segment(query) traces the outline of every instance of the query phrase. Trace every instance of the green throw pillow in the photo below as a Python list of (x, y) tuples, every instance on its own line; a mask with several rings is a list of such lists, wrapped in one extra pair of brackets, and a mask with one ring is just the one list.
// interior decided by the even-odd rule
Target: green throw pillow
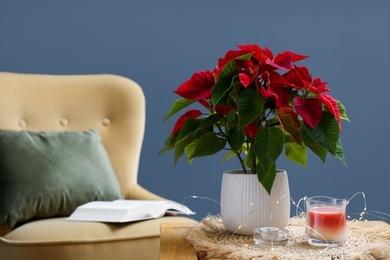
[(91, 130), (80, 132), (44, 132), (0, 130), (0, 224), (6, 224), (12, 227), (18, 223), (31, 219), (70, 215), (79, 205), (96, 200), (112, 200), (122, 198), (120, 187), (117, 180), (107, 154), (102, 144), (97, 130)]

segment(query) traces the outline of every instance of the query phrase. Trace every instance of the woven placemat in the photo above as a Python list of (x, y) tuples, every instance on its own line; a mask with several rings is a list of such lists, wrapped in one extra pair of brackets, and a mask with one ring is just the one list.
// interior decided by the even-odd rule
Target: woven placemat
[(375, 222), (375, 226), (368, 222), (349, 221), (347, 225), (348, 229), (348, 240), (345, 245), (339, 247), (327, 248), (311, 246), (305, 241), (304, 227), (305, 219), (297, 217), (290, 219), (288, 226), (285, 228), (289, 230), (290, 237), (287, 246), (259, 246), (254, 243), (252, 236), (235, 235), (225, 229), (221, 219), (217, 216), (211, 216), (205, 218), (197, 225), (190, 230), (186, 237), (187, 240), (204, 259), (216, 258), (223, 259), (297, 259), (390, 259), (390, 226), (383, 222)]

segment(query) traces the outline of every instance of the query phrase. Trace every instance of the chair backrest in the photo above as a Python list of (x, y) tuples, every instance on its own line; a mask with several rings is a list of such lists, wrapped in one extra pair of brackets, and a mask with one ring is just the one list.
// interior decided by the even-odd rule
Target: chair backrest
[(132, 191), (137, 184), (137, 176), (141, 149), (143, 140), (145, 123), (145, 97), (139, 85), (131, 80), (120, 76), (110, 75), (46, 75), (0, 72), (0, 129), (46, 131), (78, 131), (93, 128), (98, 129), (120, 184), (125, 198), (131, 199)]

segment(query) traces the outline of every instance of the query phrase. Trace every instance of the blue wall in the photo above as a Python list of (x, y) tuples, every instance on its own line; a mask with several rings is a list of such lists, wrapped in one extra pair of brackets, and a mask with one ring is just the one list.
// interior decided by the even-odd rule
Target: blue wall
[[(140, 165), (139, 183), (162, 196), (178, 201), (195, 194), (219, 201), (221, 173), (225, 170), (239, 167), (235, 159), (220, 165), (223, 155), (195, 160), (190, 167), (182, 160), (174, 167), (172, 153), (159, 156), (159, 152), (175, 121), (162, 122), (172, 103), (177, 97), (171, 92), (196, 71), (214, 68), (218, 58), (237, 44), (254, 43), (271, 48), (275, 53), (288, 50), (311, 56), (302, 63), (310, 68), (314, 77), (321, 77), (328, 82), (333, 96), (342, 101), (347, 109), (351, 122), (343, 125), (342, 140), (349, 168), (336, 159), (329, 157), (325, 166), (315, 156), (310, 156), (307, 170), (282, 158), (278, 162), (278, 167), (288, 170), (292, 198), (296, 201), (304, 196), (325, 195), (348, 198), (360, 190), (366, 193), (368, 210), (390, 213), (389, 120), (390, 85), (389, 81), (390, 57), (390, 2), (384, 0), (368, 1), (312, 1), (237, 1), (225, 0), (203, 1), (160, 1), (156, 0), (130, 1), (77, 1), (73, 0), (67, 1), (9, 1), (1, 0), (0, 5), (0, 71), (39, 73), (69, 74), (112, 73), (132, 78), (143, 87), (147, 101), (147, 118), (145, 138)], [(217, 214), (219, 210), (218, 204), (210, 200), (199, 200), (189, 199), (185, 202), (196, 211), (198, 220), (208, 213)], [(347, 208), (351, 214), (363, 210), (362, 196), (357, 196)]]

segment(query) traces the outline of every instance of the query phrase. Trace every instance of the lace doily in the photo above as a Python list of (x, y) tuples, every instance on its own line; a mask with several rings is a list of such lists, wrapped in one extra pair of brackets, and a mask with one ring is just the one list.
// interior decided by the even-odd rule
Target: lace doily
[(383, 222), (375, 222), (375, 224), (368, 222), (349, 221), (348, 226), (348, 240), (345, 245), (338, 247), (331, 247), (327, 248), (311, 246), (306, 241), (304, 231), (304, 218), (292, 218), (286, 228), (289, 230), (289, 243), (285, 246), (272, 246), (256, 245), (253, 241), (252, 236), (245, 236), (232, 234), (226, 230), (220, 218), (216, 216), (212, 216), (203, 219), (200, 223), (192, 228), (186, 237), (201, 257), (206, 259), (210, 258), (233, 259), (314, 259), (390, 259), (390, 226)]

